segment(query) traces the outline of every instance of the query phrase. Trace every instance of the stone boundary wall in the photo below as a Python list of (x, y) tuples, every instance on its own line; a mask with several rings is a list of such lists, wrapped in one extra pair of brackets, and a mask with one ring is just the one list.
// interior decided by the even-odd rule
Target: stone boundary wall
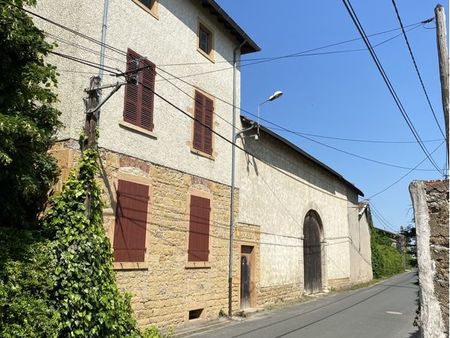
[(417, 254), (419, 270), (420, 296), (420, 319), (421, 337), (428, 338), (435, 338), (448, 337), (448, 327), (449, 267), (449, 180), (438, 180), (436, 181), (413, 181), (409, 188), (413, 203), (417, 237)]

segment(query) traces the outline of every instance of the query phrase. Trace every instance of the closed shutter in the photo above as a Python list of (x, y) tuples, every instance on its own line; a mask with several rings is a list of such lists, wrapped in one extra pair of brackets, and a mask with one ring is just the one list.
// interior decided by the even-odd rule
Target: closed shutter
[(116, 218), (114, 234), (114, 240), (113, 244), (115, 261), (120, 262), (144, 262), (146, 247), (145, 248), (148, 201), (149, 201), (148, 195), (149, 187), (145, 185), (119, 180), (117, 194)]
[(128, 72), (138, 69), (142, 69), (137, 72), (137, 84), (126, 84), (125, 90), (124, 121), (128, 122), (148, 130), (152, 131), (154, 127), (153, 121), (154, 103), (154, 94), (155, 82), (156, 66), (151, 62), (130, 49), (128, 49), (127, 56), (127, 72)]
[(193, 146), (194, 148), (210, 155), (212, 154), (212, 138), (213, 118), (214, 108), (213, 101), (204, 95), (196, 91), (195, 96), (195, 109), (194, 116), (196, 120), (194, 122), (194, 127)]
[(151, 62), (147, 60), (142, 60), (139, 67), (147, 67), (142, 70), (142, 96), (141, 103), (142, 105), (140, 126), (144, 128), (149, 130), (153, 130), (153, 120), (154, 98), (155, 76), (155, 65)]
[(203, 136), (204, 140), (204, 152), (211, 155), (212, 153), (212, 139), (213, 117), (213, 101), (205, 96), (205, 101), (204, 122), (205, 126), (203, 126), (204, 130)]
[(201, 123), (203, 123), (203, 114), (204, 110), (203, 108), (204, 96), (198, 92), (196, 92), (195, 95), (195, 111), (194, 118), (195, 116), (194, 126), (193, 147), (198, 150), (204, 151), (203, 150), (203, 128)]
[[(139, 90), (139, 86), (136, 84), (127, 84), (125, 87), (125, 92), (124, 115), (124, 121), (137, 125), (138, 123), (138, 110), (140, 110)], [(132, 50), (128, 49), (127, 58), (126, 72), (131, 72), (135, 70), (139, 67), (139, 61), (140, 56)]]
[(208, 199), (196, 196), (191, 196), (190, 212), (189, 231), (188, 261), (208, 261), (209, 251), (210, 206), (210, 200)]

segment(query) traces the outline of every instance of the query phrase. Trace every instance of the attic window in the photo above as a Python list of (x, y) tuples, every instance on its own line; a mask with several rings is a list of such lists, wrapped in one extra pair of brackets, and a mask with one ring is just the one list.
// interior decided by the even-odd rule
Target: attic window
[(158, 0), (132, 0), (137, 3), (140, 7), (149, 12), (154, 16), (157, 17), (158, 13)]
[(203, 24), (199, 23), (198, 36), (198, 50), (212, 61), (213, 57), (213, 35), (211, 31), (207, 28)]

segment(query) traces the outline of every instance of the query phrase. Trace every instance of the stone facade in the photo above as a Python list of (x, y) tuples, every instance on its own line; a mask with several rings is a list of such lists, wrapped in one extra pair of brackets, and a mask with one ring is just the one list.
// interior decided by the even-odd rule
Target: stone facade
[(421, 336), (427, 338), (433, 338), (448, 337), (449, 328), (448, 324), (449, 290), (449, 180), (439, 181), (415, 181), (410, 184), (410, 190), (414, 208), (414, 216), (416, 225), (417, 245), (417, 253), (419, 272), (420, 294), (420, 320)]
[[(140, 326), (156, 324), (161, 327), (178, 326), (189, 321), (189, 311), (203, 309), (200, 319), (213, 319), (228, 308), (228, 273), (229, 209), (230, 187), (226, 185), (104, 149), (100, 149), (100, 163), (101, 171), (99, 179), (102, 189), (105, 206), (104, 213), (104, 222), (105, 230), (112, 243), (114, 236), (116, 193), (118, 179), (149, 185), (150, 189), (149, 214), (146, 230), (147, 251), (144, 262), (134, 263), (114, 263), (119, 287), (132, 294), (132, 306), (137, 320)], [(191, 194), (207, 196), (211, 199), (210, 242), (209, 260), (205, 263), (195, 263), (187, 261), (187, 249), (189, 226), (189, 198)], [(240, 278), (239, 273), (241, 245), (254, 246), (255, 270), (253, 275), (254, 287), (258, 289), (259, 271), (259, 227), (239, 224), (236, 228), (234, 246), (233, 297), (233, 306), (235, 310), (239, 309)], [(63, 177), (67, 177), (67, 172), (75, 165), (80, 153), (75, 143), (58, 143), (52, 152), (60, 162)], [(239, 202), (239, 194), (237, 189), (235, 199)]]
[[(189, 321), (189, 311), (199, 310), (194, 317), (213, 319), (228, 309), (228, 285), (231, 151), (232, 117), (239, 112), (233, 109), (231, 102), (240, 106), (240, 68), (233, 69), (233, 57), (239, 62), (241, 53), (258, 51), (257, 47), (213, 1), (156, 1), (156, 10), (147, 10), (140, 0), (119, 0), (109, 2), (106, 43), (114, 48), (105, 48), (105, 67), (125, 71), (127, 48), (131, 49), (156, 64), (153, 130), (146, 130), (124, 121), (124, 88), (119, 90), (102, 106), (99, 123), (100, 178), (105, 203), (104, 222), (109, 239), (114, 240), (118, 182), (122, 180), (149, 186), (149, 201), (145, 241), (146, 249), (144, 262), (115, 262), (119, 286), (132, 294), (132, 305), (140, 325), (178, 326)], [(240, 151), (236, 152), (236, 180), (235, 239), (233, 248), (232, 303), (234, 312), (241, 310), (241, 271), (249, 273), (249, 302), (246, 306), (259, 307), (300, 298), (305, 291), (304, 274), (304, 224), (306, 215), (312, 210), (318, 215), (322, 291), (367, 280), (368, 275), (361, 272), (362, 260), (355, 255), (352, 245), (358, 245), (358, 254), (370, 255), (370, 243), (358, 222), (357, 205), (359, 190), (341, 176), (323, 164), (279, 138), (265, 134), (258, 142), (246, 137), (241, 145), (256, 156)], [(52, 151), (62, 168), (58, 190), (79, 157), (77, 140), (85, 118), (83, 100), (90, 76), (97, 75), (97, 70), (51, 55), (47, 61), (58, 66), (60, 74), (58, 91), (64, 127), (58, 134), (59, 141)], [(104, 1), (66, 0), (55, 6), (52, 0), (38, 1), (37, 11), (43, 16), (95, 38), (101, 36)], [(206, 197), (211, 201), (209, 252), (209, 262), (189, 262), (187, 256), (190, 196)], [(35, 18), (37, 25), (59, 43), (56, 51), (90, 62), (98, 62), (99, 45)], [(193, 148), (193, 137), (196, 91), (212, 99), (214, 108), (212, 127), (212, 154), (206, 155)], [(205, 55), (198, 47), (198, 25), (206, 26), (212, 34), (214, 55)], [(116, 78), (105, 76), (102, 84), (115, 82)], [(236, 116), (238, 130), (243, 127), (240, 119)]]

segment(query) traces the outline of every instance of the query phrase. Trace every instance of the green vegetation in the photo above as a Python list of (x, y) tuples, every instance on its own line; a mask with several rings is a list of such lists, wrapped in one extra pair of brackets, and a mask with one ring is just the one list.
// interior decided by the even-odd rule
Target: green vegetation
[(58, 99), (52, 89), (57, 85), (56, 68), (46, 63), (44, 59), (53, 47), (44, 40), (44, 33), (35, 27), (31, 19), (21, 10), (14, 6), (33, 5), (36, 0), (8, 0), (10, 4), (0, 3), (0, 57), (2, 61), (0, 65), (0, 203), (0, 227), (29, 228), (37, 225), (38, 216), (45, 206), (48, 192), (58, 174), (57, 162), (47, 153), (54, 141), (54, 136), (60, 124), (58, 120), (59, 112), (51, 105)]
[(403, 271), (402, 258), (401, 254), (396, 248), (392, 246), (392, 241), (387, 235), (380, 231), (372, 227), (371, 230), (371, 239), (372, 261), (372, 266), (374, 278), (383, 278), (388, 277)]
[[(108, 240), (104, 231), (102, 219), (102, 206), (99, 187), (94, 180), (98, 170), (96, 150), (89, 149), (84, 151), (80, 162), (79, 173), (73, 172), (65, 184), (61, 194), (52, 199), (49, 210), (43, 221), (43, 227), (47, 235), (54, 243), (54, 252), (55, 258), (58, 263), (52, 273), (55, 285), (51, 293), (51, 298), (60, 315), (59, 337), (138, 337), (139, 333), (132, 315), (129, 298), (121, 295), (116, 285), (115, 276), (113, 269), (112, 251)], [(86, 201), (89, 195), (91, 199), (90, 207)]]
[(100, 190), (95, 180), (98, 169), (98, 152), (89, 148), (83, 152), (77, 171), (73, 171), (60, 194), (50, 199), (48, 207), (48, 192), (58, 175), (57, 162), (47, 153), (54, 143), (55, 132), (60, 125), (58, 121), (59, 113), (52, 105), (58, 100), (53, 90), (57, 83), (56, 68), (46, 63), (45, 58), (53, 47), (45, 41), (44, 33), (35, 27), (32, 20), (20, 9), (25, 5), (34, 5), (36, 0), (8, 0), (8, 4), (0, 1), (0, 55), (2, 62), (0, 68), (0, 296), (0, 336), (6, 338), (19, 337), (66, 338), (70, 337), (101, 338), (143, 337), (148, 338), (169, 337), (171, 333), (164, 335), (154, 326), (141, 333), (132, 314), (129, 296), (121, 294), (116, 284), (111, 247), (103, 228)]

